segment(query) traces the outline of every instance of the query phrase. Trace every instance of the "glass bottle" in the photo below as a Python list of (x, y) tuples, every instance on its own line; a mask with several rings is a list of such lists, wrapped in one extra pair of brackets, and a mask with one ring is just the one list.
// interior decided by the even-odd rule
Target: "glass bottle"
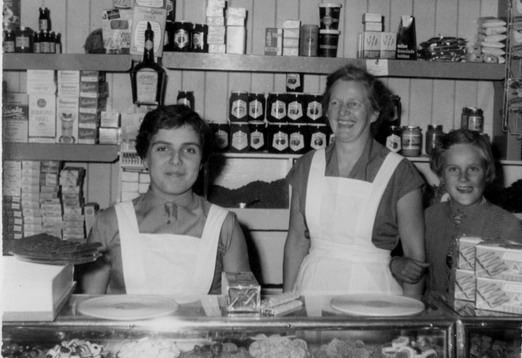
[(40, 7), (39, 10), (39, 30), (50, 31), (51, 29), (50, 12), (48, 8), (44, 8)]
[(133, 102), (139, 105), (162, 105), (164, 96), (166, 79), (167, 75), (164, 68), (154, 61), (154, 33), (149, 22), (147, 22), (147, 27), (145, 31), (144, 52), (142, 61), (134, 66), (131, 72), (131, 81), (133, 98)]
[(51, 31), (49, 35), (49, 53), (55, 53), (56, 49), (56, 43), (55, 45), (56, 35), (54, 31)]
[(10, 30), (6, 30), (5, 32), (4, 30), (3, 47), (3, 52), (6, 53), (14, 53), (15, 51), (15, 36), (14, 32)]
[(443, 131), (443, 126), (441, 125), (433, 125), (429, 124), (428, 127), (426, 134), (425, 146), (425, 150), (427, 155), (431, 155), (434, 149), (441, 146), (441, 140), (444, 134)]
[(62, 46), (61, 37), (61, 33), (57, 33), (55, 39), (55, 53), (60, 54), (62, 53)]
[(33, 34), (33, 53), (39, 53), (41, 52), (40, 47), (40, 34), (38, 31), (34, 31)]

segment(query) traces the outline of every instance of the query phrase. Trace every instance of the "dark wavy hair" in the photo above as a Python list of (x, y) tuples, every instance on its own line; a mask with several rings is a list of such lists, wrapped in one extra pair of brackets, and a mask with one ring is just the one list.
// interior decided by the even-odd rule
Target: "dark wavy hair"
[(152, 137), (161, 129), (166, 129), (179, 128), (184, 126), (188, 126), (194, 130), (199, 136), (202, 149), (202, 164), (207, 163), (208, 159), (212, 152), (213, 147), (212, 142), (213, 137), (209, 125), (195, 111), (184, 105), (170, 105), (166, 106), (161, 106), (147, 113), (144, 118), (140, 126), (136, 139), (136, 143), (135, 147), (138, 155), (142, 159), (146, 158)]
[(442, 137), (441, 145), (435, 148), (434, 149), (430, 157), (430, 169), (440, 177), (442, 176), (447, 151), (454, 145), (461, 144), (470, 144), (479, 150), (481, 154), (486, 170), (486, 183), (490, 183), (494, 181), (496, 173), (495, 165), (495, 161), (489, 141), (488, 137), (478, 132), (465, 129), (458, 129), (449, 132)]
[(327, 113), (333, 85), (339, 80), (348, 81), (356, 81), (362, 84), (368, 89), (369, 97), (368, 99), (372, 109), (379, 112), (379, 116), (376, 122), (372, 123), (372, 131), (375, 133), (383, 122), (393, 117), (394, 113), (394, 104), (392, 100), (392, 92), (386, 87), (382, 81), (365, 70), (354, 65), (347, 65), (328, 75), (325, 90), (322, 101), (324, 110), (323, 113)]

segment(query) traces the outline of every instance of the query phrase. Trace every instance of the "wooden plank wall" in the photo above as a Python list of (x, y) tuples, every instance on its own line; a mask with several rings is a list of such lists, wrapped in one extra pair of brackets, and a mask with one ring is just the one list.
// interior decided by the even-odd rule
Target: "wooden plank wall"
[[(341, 33), (338, 56), (354, 58), (356, 53), (356, 34), (362, 30), (362, 15), (366, 12), (384, 14), (386, 31), (397, 31), (401, 15), (412, 15), (416, 18), (417, 41), (421, 42), (438, 35), (463, 37), (472, 41), (476, 32), (476, 19), (482, 16), (497, 16), (499, 0), (353, 0), (349, 1), (335, 0), (343, 4), (340, 27)], [(392, 90), (401, 97), (403, 108), (402, 124), (419, 125), (425, 131), (429, 123), (442, 124), (445, 130), (459, 127), (462, 106), (477, 106), (485, 111), (485, 132), (491, 135), (493, 112), (493, 85), (489, 82), (410, 79), (394, 79), (384, 79)], [(166, 104), (174, 103), (179, 90), (195, 90), (196, 109), (204, 118), (214, 121), (225, 121), (227, 117), (228, 97), (231, 90), (245, 90), (253, 92), (285, 91), (285, 74), (208, 72), (202, 71), (169, 71)], [(85, 40), (90, 32), (101, 27), (101, 11), (112, 7), (112, 0), (33, 0), (21, 2), (21, 24), (36, 29), (38, 22), (38, 7), (43, 6), (50, 8), (53, 30), (62, 33), (64, 53), (83, 53)], [(285, 19), (300, 19), (302, 23), (319, 24), (318, 0), (228, 0), (229, 6), (246, 8), (248, 12), (247, 29), (247, 54), (262, 54), (265, 27), (280, 27)], [(102, 207), (107, 207), (118, 199), (118, 164), (84, 164), (88, 170), (86, 189), (87, 200), (99, 202)], [(109, 109), (120, 112), (136, 111), (131, 101), (130, 80), (127, 73), (108, 75), (110, 92)], [(176, 0), (176, 19), (204, 24), (206, 0)], [(9, 91), (25, 91), (25, 74), (21, 72), (5, 73)], [(307, 75), (305, 81), (305, 92), (323, 92), (325, 76)]]

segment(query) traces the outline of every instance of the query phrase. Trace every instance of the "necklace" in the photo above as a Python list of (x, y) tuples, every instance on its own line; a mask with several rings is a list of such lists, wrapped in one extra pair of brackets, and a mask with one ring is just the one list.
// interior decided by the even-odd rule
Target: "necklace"
[(446, 291), (449, 292), (449, 283), (451, 280), (451, 274), (455, 264), (456, 264), (456, 260), (453, 256), (458, 255), (458, 242), (460, 227), (463, 221), (466, 217), (466, 215), (462, 209), (458, 208), (454, 212), (452, 209), (452, 214), (451, 219), (455, 225), (454, 231), (451, 240), (449, 247), (448, 253), (446, 257), (446, 268), (447, 276), (448, 280), (446, 284)]

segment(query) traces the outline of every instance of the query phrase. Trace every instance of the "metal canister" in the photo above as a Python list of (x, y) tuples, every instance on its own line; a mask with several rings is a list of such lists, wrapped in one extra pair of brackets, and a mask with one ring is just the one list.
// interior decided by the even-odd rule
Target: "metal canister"
[(192, 91), (179, 91), (178, 94), (176, 103), (182, 105), (188, 106), (190, 108), (194, 110), (195, 108), (195, 101), (194, 92)]
[(444, 134), (443, 131), (443, 126), (441, 125), (433, 125), (429, 124), (428, 127), (425, 137), (425, 150), (427, 155), (431, 155), (434, 149), (438, 147), (440, 147), (442, 138)]
[(402, 151), (402, 155), (406, 157), (417, 157), (421, 155), (422, 151), (422, 129), (417, 126), (403, 126), (402, 129), (401, 139)]
[(248, 152), (250, 144), (250, 133), (249, 126), (248, 122), (231, 122), (230, 125), (230, 152)]
[(246, 122), (248, 114), (248, 92), (244, 91), (232, 91), (230, 96), (229, 103), (229, 120), (232, 122)]
[(472, 107), (474, 108), (470, 108), (468, 115), (468, 120), (467, 118), (468, 125), (467, 129), (478, 132), (483, 132), (484, 122), (484, 118), (482, 109)]
[(385, 140), (385, 144), (388, 149), (393, 152), (397, 153), (401, 151), (402, 147), (402, 130), (400, 126), (390, 126)]

